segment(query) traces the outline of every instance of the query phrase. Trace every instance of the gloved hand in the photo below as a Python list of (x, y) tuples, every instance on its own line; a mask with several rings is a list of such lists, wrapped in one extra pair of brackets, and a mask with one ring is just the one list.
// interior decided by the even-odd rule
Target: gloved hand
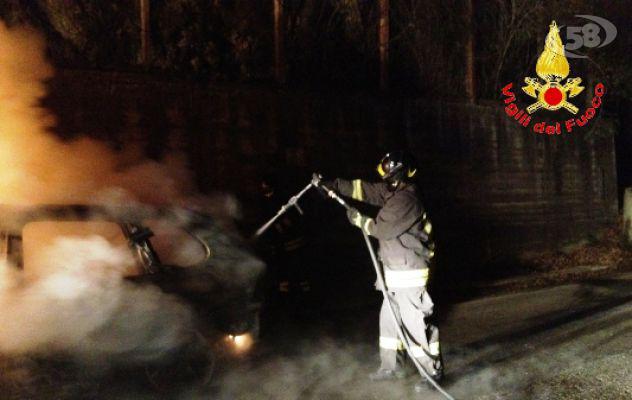
[(347, 216), (351, 224), (358, 227), (364, 231), (365, 233), (369, 234), (373, 224), (373, 219), (362, 214), (355, 208), (351, 207), (351, 208), (347, 210)]
[(321, 174), (317, 173), (313, 173), (311, 183), (313, 185), (319, 189), (318, 191), (324, 198), (328, 198), (332, 197), (329, 192), (324, 189), (326, 186), (327, 190), (333, 190), (333, 181), (324, 180)]
[(322, 179), (322, 175), (318, 173), (313, 173), (312, 175), (311, 184), (314, 186), (318, 187), (320, 184)]

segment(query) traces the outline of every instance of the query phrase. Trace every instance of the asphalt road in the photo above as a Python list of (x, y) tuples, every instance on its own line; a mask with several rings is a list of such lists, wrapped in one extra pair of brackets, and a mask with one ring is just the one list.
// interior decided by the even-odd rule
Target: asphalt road
[[(489, 297), (437, 308), (441, 331), (447, 378), (442, 385), (455, 399), (565, 399), (632, 399), (632, 274), (623, 274), (589, 281), (550, 288)], [(377, 367), (377, 308), (379, 294), (369, 304), (334, 310), (316, 306), (310, 314), (294, 300), (289, 309), (274, 315), (255, 356), (237, 365), (227, 365), (219, 369), (212, 390), (203, 394), (218, 399), (442, 399), (441, 395), (432, 389), (417, 395), (411, 389), (417, 378), (413, 376), (399, 382), (372, 383), (365, 376)]]

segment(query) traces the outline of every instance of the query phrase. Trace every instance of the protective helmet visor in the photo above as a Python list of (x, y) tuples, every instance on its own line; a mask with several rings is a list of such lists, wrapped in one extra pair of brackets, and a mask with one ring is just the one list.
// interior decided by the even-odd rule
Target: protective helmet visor
[(394, 175), (398, 170), (402, 169), (403, 165), (394, 161), (391, 157), (387, 154), (380, 162), (377, 167), (377, 172), (383, 179), (387, 179)]
[(382, 160), (381, 160), (377, 167), (377, 171), (379, 175), (383, 178), (387, 175), (388, 175), (390, 171), (393, 163), (388, 161), (390, 160), (384, 159)]

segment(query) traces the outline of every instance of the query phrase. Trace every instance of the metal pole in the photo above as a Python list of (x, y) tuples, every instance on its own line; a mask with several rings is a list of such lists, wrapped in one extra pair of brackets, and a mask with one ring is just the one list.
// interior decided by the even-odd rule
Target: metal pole
[(378, 37), (379, 45), (380, 79), (380, 88), (385, 91), (388, 87), (388, 73), (389, 51), (389, 0), (380, 0), (378, 5), (379, 9)]
[(277, 83), (281, 85), (285, 83), (285, 70), (283, 50), (283, 27), (282, 23), (283, 19), (283, 0), (273, 0), (274, 26), (274, 39), (275, 61), (275, 76)]
[(474, 19), (473, 0), (465, 0), (465, 15), (467, 19), (466, 23), (467, 25), (465, 48), (465, 86), (466, 98), (469, 102), (473, 102), (475, 99), (475, 55), (473, 23)]
[(140, 6), (140, 26), (141, 46), (140, 50), (139, 59), (140, 64), (145, 65), (149, 62), (150, 34), (149, 22), (150, 16), (150, 0), (139, 0)]

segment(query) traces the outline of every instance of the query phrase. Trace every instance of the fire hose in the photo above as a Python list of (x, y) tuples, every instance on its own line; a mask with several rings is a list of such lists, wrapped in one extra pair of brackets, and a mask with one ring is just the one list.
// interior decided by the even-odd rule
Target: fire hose
[[(398, 331), (398, 335), (402, 340), (402, 342), (409, 357), (413, 362), (420, 375), (433, 385), (446, 399), (451, 400), (455, 399), (448, 393), (428, 374), (412, 352), (410, 345), (410, 338), (403, 328), (397, 317), (387, 292), (386, 287), (379, 264), (376, 257), (374, 249), (366, 232), (362, 229), (362, 233), (370, 255), (376, 274), (378, 282), (378, 286), (388, 307), (389, 312), (394, 321)], [(327, 187), (320, 182), (320, 175), (296, 195), (291, 197), (287, 204), (282, 206), (275, 216), (256, 231), (255, 237), (259, 236), (266, 230), (282, 215), (291, 207), (295, 206), (302, 215), (303, 213), (297, 203), (301, 196), (312, 187), (318, 187), (324, 191), (328, 196), (336, 201), (347, 210), (353, 208), (333, 190)]]

